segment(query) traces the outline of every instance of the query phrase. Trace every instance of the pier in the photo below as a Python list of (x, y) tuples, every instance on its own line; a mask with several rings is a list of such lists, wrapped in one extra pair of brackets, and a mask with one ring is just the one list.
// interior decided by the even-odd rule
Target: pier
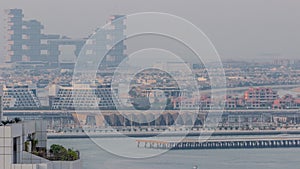
[(170, 149), (174, 150), (185, 149), (233, 149), (264, 148), (277, 148), (296, 147), (300, 147), (300, 137), (265, 137), (263, 138), (233, 138), (211, 139), (206, 140), (196, 139), (185, 139), (181, 141), (175, 141), (153, 140), (136, 140), (137, 144), (137, 147), (141, 148), (156, 149)]

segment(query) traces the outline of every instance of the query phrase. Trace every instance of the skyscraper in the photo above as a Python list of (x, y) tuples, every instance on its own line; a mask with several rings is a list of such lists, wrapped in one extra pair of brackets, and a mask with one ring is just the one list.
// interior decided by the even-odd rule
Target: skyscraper
[(22, 40), (22, 30), (23, 14), (21, 9), (10, 9), (5, 11), (7, 17), (5, 19), (7, 23), (6, 27), (7, 35), (6, 40), (7, 38), (7, 50), (8, 54), (6, 59), (9, 63), (10, 62), (22, 61), (22, 52), (23, 54), (22, 45), (23, 41)]
[[(6, 11), (7, 19), (6, 17), (7, 43), (7, 53), (8, 53), (6, 61), (12, 63), (17, 63), (18, 67), (22, 67), (23, 62), (34, 64), (45, 64), (43, 68), (56, 68), (60, 65), (59, 58), (61, 54), (60, 47), (65, 46), (75, 46), (74, 54), (77, 58), (83, 46), (86, 42), (86, 39), (73, 39), (59, 35), (43, 34), (42, 31), (45, 27), (38, 20), (24, 20), (22, 9), (8, 9)], [(104, 68), (109, 67), (116, 67), (127, 56), (123, 53), (126, 48), (123, 41), (117, 42), (120, 39), (125, 39), (124, 31), (126, 27), (124, 23), (125, 17), (124, 15), (112, 15), (108, 21), (111, 25), (95, 37), (97, 44), (97, 49), (94, 49), (96, 54), (101, 54), (105, 51), (110, 50), (105, 56), (100, 65)], [(92, 59), (90, 62), (94, 62)]]
[(124, 31), (126, 27), (124, 22), (126, 18), (124, 15), (112, 15), (109, 19), (107, 25), (103, 28), (99, 28), (94, 31), (88, 38), (80, 54), (80, 57), (77, 63), (77, 71), (81, 71), (81, 73), (94, 72), (95, 70), (113, 69), (119, 65), (122, 60), (126, 58), (126, 54), (123, 51), (127, 48), (124, 44), (125, 36)]
[[(109, 52), (105, 57), (105, 65), (109, 67), (115, 67), (119, 65), (120, 63), (126, 56), (123, 51), (127, 48), (125, 47), (123, 39), (125, 39), (124, 31), (126, 28), (124, 21), (127, 18), (123, 15), (111, 15), (108, 22), (111, 23), (111, 27), (108, 27), (110, 28), (106, 30), (106, 46), (110, 48), (111, 47), (110, 51)], [(117, 42), (118, 39), (122, 39), (122, 41)]]
[(44, 55), (46, 54), (42, 53), (41, 46), (41, 40), (43, 36), (42, 34), (42, 30), (44, 27), (39, 21), (35, 20), (31, 20), (27, 21), (23, 21), (22, 30), (22, 42), (23, 56), (26, 56), (25, 61), (42, 61), (45, 56)]
[(47, 36), (43, 35), (41, 31), (45, 28), (39, 21), (35, 20), (23, 20), (24, 15), (23, 14), (22, 9), (9, 9), (5, 11), (7, 16), (6, 20), (7, 24), (6, 26), (7, 34), (6, 40), (7, 38), (7, 49), (8, 55), (6, 61), (10, 62), (31, 61), (44, 61), (46, 57), (42, 52), (42, 48), (41, 41), (43, 38), (47, 38)]

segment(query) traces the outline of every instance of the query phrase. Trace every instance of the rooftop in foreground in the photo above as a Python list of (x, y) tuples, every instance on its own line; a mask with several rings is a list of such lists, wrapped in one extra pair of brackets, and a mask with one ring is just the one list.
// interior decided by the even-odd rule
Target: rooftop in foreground
[(31, 121), (27, 122), (15, 121), (2, 121), (2, 125), (0, 127), (0, 168), (7, 169), (14, 169), (18, 168), (27, 169), (41, 169), (39, 168), (48, 169), (81, 169), (81, 160), (67, 161), (51, 161), (48, 159), (38, 156), (40, 152), (47, 152), (47, 141), (46, 126), (44, 122), (40, 120), (41, 121)]

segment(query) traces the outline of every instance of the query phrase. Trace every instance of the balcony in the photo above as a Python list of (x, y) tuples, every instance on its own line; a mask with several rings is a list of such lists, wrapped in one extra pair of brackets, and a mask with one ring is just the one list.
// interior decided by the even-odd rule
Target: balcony
[(51, 146), (50, 152), (46, 154), (46, 144), (47, 140), (46, 135), (46, 124), (42, 121), (38, 121), (22, 122), (18, 119), (13, 119), (15, 120), (3, 121), (0, 126), (0, 149), (5, 147), (5, 151), (0, 151), (5, 153), (0, 154), (0, 169), (1, 168), (35, 169), (41, 168), (46, 169), (82, 169), (81, 161), (79, 158), (79, 152), (68, 150), (58, 145)]

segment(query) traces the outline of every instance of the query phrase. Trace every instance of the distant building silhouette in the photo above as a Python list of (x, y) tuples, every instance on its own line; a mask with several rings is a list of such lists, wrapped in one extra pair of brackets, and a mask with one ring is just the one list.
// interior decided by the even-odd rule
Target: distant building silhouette
[[(6, 18), (6, 26), (7, 36), (6, 34), (7, 46), (6, 48), (7, 52), (6, 62), (13, 63), (15, 64), (17, 68), (56, 68), (60, 66), (59, 56), (61, 55), (60, 46), (75, 46), (74, 55), (77, 57), (88, 38), (80, 39), (73, 39), (59, 35), (51, 35), (43, 34), (42, 31), (44, 27), (38, 20), (24, 20), (22, 9), (9, 9), (5, 11), (7, 16)], [(122, 15), (114, 15), (109, 18), (109, 22), (113, 22), (111, 27), (105, 30), (105, 33), (101, 35), (100, 40), (97, 40), (97, 47), (103, 51), (111, 48), (110, 52), (105, 57), (100, 65), (104, 67), (115, 67), (126, 57), (124, 51), (126, 48), (123, 41), (118, 43), (114, 46), (116, 39), (124, 38), (124, 31), (126, 27), (123, 21), (126, 18)], [(120, 18), (125, 18), (115, 23), (113, 21)], [(62, 63), (62, 66), (66, 66), (66, 63)], [(71, 64), (67, 64), (69, 69)]]
[(109, 52), (105, 57), (104, 61), (102, 64), (109, 67), (115, 67), (119, 65), (124, 58), (126, 58), (126, 54), (125, 56), (124, 51), (126, 48), (125, 44), (124, 46), (124, 41), (117, 42), (119, 41), (116, 40), (125, 38), (124, 31), (126, 28), (125, 24), (124, 23), (125, 16), (123, 15), (111, 15), (109, 19), (109, 23), (111, 23), (111, 29), (106, 30), (107, 32), (106, 39), (105, 41), (108, 48), (112, 47)]

